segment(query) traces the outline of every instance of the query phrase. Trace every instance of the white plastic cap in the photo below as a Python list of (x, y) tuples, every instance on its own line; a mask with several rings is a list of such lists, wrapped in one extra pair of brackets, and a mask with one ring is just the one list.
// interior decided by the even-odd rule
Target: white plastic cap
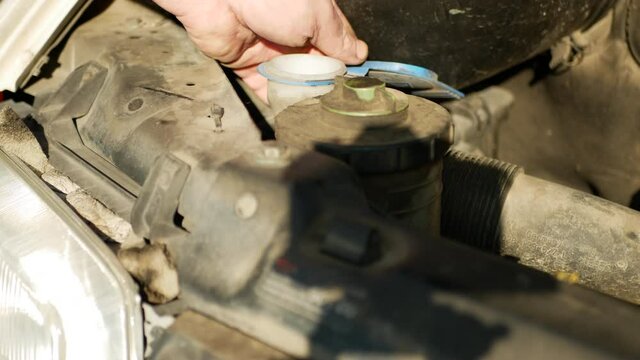
[(304, 54), (291, 54), (277, 57), (262, 65), (261, 73), (271, 81), (280, 83), (296, 85), (304, 85), (301, 83), (324, 81), (332, 82), (336, 76), (344, 75), (347, 70), (346, 65), (339, 60), (327, 56)]

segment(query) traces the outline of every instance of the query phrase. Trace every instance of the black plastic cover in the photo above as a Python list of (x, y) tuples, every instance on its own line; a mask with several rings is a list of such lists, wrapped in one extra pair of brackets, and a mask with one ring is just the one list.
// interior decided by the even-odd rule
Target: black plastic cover
[(357, 32), (370, 45), (370, 59), (404, 62), (426, 67), (438, 73), (442, 81), (459, 88), (476, 83), (522, 62), (544, 51), (560, 38), (589, 25), (615, 2), (611, 0), (525, 0), (521, 1), (501, 0), (496, 1), (466, 0), (338, 0), (339, 4)]

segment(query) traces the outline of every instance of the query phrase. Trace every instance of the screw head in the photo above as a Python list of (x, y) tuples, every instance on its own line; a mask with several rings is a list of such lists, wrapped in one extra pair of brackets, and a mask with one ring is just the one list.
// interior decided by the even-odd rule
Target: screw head
[(242, 219), (248, 219), (254, 216), (258, 209), (258, 200), (254, 194), (250, 193), (243, 193), (237, 200), (235, 204), (235, 212), (238, 217)]
[(280, 145), (276, 143), (269, 143), (263, 144), (261, 148), (256, 149), (253, 153), (254, 158), (257, 163), (263, 166), (272, 167), (284, 167), (289, 165), (291, 158), (291, 154), (288, 148), (284, 146)]
[(276, 147), (269, 146), (264, 148), (263, 155), (264, 153), (265, 158), (270, 159), (279, 159), (282, 155), (281, 149), (278, 147)]

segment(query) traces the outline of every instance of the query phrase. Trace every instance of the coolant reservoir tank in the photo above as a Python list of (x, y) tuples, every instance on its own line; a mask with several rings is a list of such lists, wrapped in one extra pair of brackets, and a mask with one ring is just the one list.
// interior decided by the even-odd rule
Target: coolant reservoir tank
[(305, 99), (326, 94), (334, 88), (334, 77), (344, 75), (348, 69), (344, 63), (336, 59), (325, 56), (305, 54), (291, 54), (279, 56), (259, 66), (259, 72), (268, 79), (268, 98), (270, 106), (276, 114), (283, 110), (288, 106)]
[(386, 88), (385, 83), (375, 78), (338, 78), (332, 91), (318, 98), (307, 99), (287, 108), (276, 117), (276, 137), (279, 141), (298, 148), (320, 151), (340, 159), (350, 165), (360, 176), (371, 206), (381, 212), (404, 222), (415, 229), (439, 236), (442, 163), (442, 158), (453, 141), (453, 128), (449, 113), (436, 103), (395, 90)]

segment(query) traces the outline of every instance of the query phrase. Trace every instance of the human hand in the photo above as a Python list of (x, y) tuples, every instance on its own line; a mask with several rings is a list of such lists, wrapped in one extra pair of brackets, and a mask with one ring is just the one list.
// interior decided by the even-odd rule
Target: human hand
[(177, 17), (184, 26), (190, 37), (204, 53), (231, 68), (265, 101), (267, 81), (257, 73), (257, 65), (281, 54), (294, 53), (315, 53), (327, 55), (341, 60), (348, 64), (357, 64), (363, 62), (368, 54), (368, 48), (365, 42), (358, 39), (348, 21), (334, 0), (153, 0), (160, 6)]

